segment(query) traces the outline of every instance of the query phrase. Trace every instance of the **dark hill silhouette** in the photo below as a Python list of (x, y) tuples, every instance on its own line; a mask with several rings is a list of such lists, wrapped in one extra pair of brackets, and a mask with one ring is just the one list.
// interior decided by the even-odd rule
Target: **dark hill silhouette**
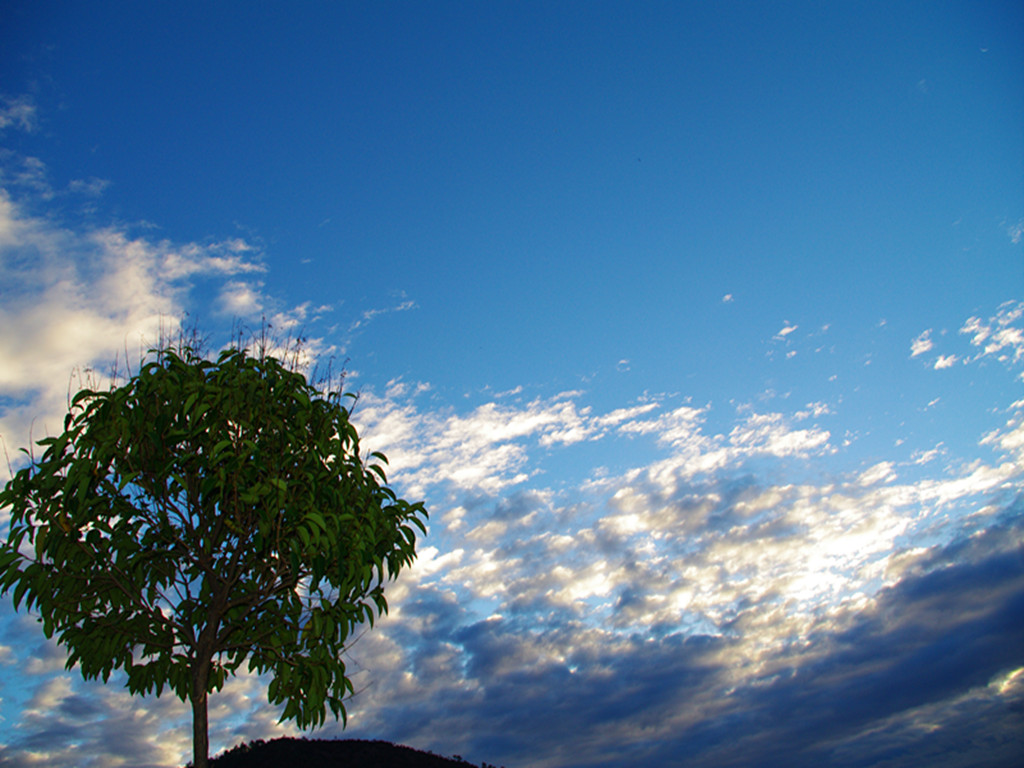
[[(344, 740), (311, 740), (286, 737), (268, 741), (259, 740), (238, 746), (210, 760), (210, 768), (475, 768), (474, 764), (468, 763), (458, 756), (448, 758), (383, 741)], [(480, 768), (498, 768), (484, 762)]]

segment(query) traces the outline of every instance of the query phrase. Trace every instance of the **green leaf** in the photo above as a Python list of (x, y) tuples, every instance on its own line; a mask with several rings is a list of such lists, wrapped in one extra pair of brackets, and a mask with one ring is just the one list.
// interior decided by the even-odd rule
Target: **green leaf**
[(327, 532), (327, 525), (323, 515), (318, 512), (313, 511), (313, 512), (308, 513), (306, 519), (313, 523), (322, 531)]
[(212, 451), (212, 455), (215, 457), (224, 452), (227, 448), (232, 447), (232, 439), (225, 439), (220, 441), (214, 445)]
[[(24, 577), (17, 582), (13, 595), (13, 601), (15, 609), (19, 609), (22, 600), (28, 591), (31, 585), (30, 581)], [(31, 604), (31, 598), (30, 596), (29, 607)]]

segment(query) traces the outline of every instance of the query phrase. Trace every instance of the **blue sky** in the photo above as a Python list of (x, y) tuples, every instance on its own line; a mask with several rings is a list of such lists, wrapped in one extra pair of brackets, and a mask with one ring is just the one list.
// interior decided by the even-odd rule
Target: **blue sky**
[[(0, 429), (9, 455), (60, 425), (68, 395), (90, 367), (101, 380), (115, 356), (133, 355), (186, 315), (223, 345), (237, 323), (305, 333), (313, 356), (345, 365), (366, 447), (388, 453), (395, 487), (432, 511), (417, 565), (390, 588), (392, 612), (349, 650), (357, 686), (347, 731), (331, 723), (316, 735), (379, 738), (498, 765), (555, 768), (624, 765), (1009, 765), (1024, 752), (1024, 506), (1024, 10), (1009, 3), (11, 3), (0, 14)], [(0, 760), (12, 765), (178, 766), (189, 757), (187, 708), (169, 697), (132, 699), (117, 685), (84, 684), (31, 618), (0, 606)], [(265, 680), (243, 674), (212, 700), (213, 748), (294, 732), (265, 701)]]

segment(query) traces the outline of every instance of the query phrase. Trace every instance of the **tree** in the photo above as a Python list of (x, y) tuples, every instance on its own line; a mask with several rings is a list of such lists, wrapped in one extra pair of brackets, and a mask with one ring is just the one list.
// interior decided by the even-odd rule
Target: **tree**
[(210, 362), (184, 343), (151, 350), (137, 374), (109, 391), (81, 390), (73, 399), (61, 435), (40, 440), (44, 455), (16, 473), (0, 494), (0, 509), (10, 509), (8, 541), (0, 546), (0, 595), (12, 591), (14, 604), (38, 612), (44, 633), (69, 649), (68, 668), (78, 665), (84, 677), (108, 679), (114, 669), (124, 670), (132, 694), (161, 693), (166, 687), (192, 706), (194, 766), (208, 765), (207, 697), (247, 660), (250, 671), (272, 673), (267, 697), (302, 728), (323, 724), (327, 710), (345, 719), (345, 699), (354, 692), (341, 655), (348, 637), (359, 625), (388, 610), (383, 584), (415, 559), (415, 526), (425, 533), (426, 509), (398, 498), (388, 486), (380, 453), (361, 458), (357, 432), (339, 393), (321, 394), (302, 375), (271, 356), (232, 347)]

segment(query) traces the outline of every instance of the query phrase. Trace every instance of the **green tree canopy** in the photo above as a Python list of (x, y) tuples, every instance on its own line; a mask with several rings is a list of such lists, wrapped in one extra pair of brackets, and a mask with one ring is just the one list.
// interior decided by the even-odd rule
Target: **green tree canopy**
[(247, 660), (250, 671), (271, 673), (268, 700), (284, 705), (282, 719), (294, 719), (301, 728), (323, 724), (327, 711), (345, 718), (345, 699), (354, 692), (341, 655), (354, 628), (387, 610), (383, 584), (414, 560), (415, 528), (425, 533), (423, 504), (401, 501), (387, 485), (381, 453), (361, 458), (357, 432), (339, 393), (321, 394), (300, 374), (273, 357), (232, 347), (211, 362), (184, 344), (153, 350), (136, 375), (109, 391), (82, 390), (73, 398), (62, 434), (42, 440), (44, 455), (16, 473), (0, 494), (0, 509), (10, 509), (10, 531), (0, 551), (0, 592), (39, 614), (45, 634), (69, 649), (68, 669), (77, 664), (85, 678), (108, 678), (114, 669), (124, 670), (131, 693), (159, 695), (166, 687), (193, 705), (194, 765), (208, 764), (207, 697)]

